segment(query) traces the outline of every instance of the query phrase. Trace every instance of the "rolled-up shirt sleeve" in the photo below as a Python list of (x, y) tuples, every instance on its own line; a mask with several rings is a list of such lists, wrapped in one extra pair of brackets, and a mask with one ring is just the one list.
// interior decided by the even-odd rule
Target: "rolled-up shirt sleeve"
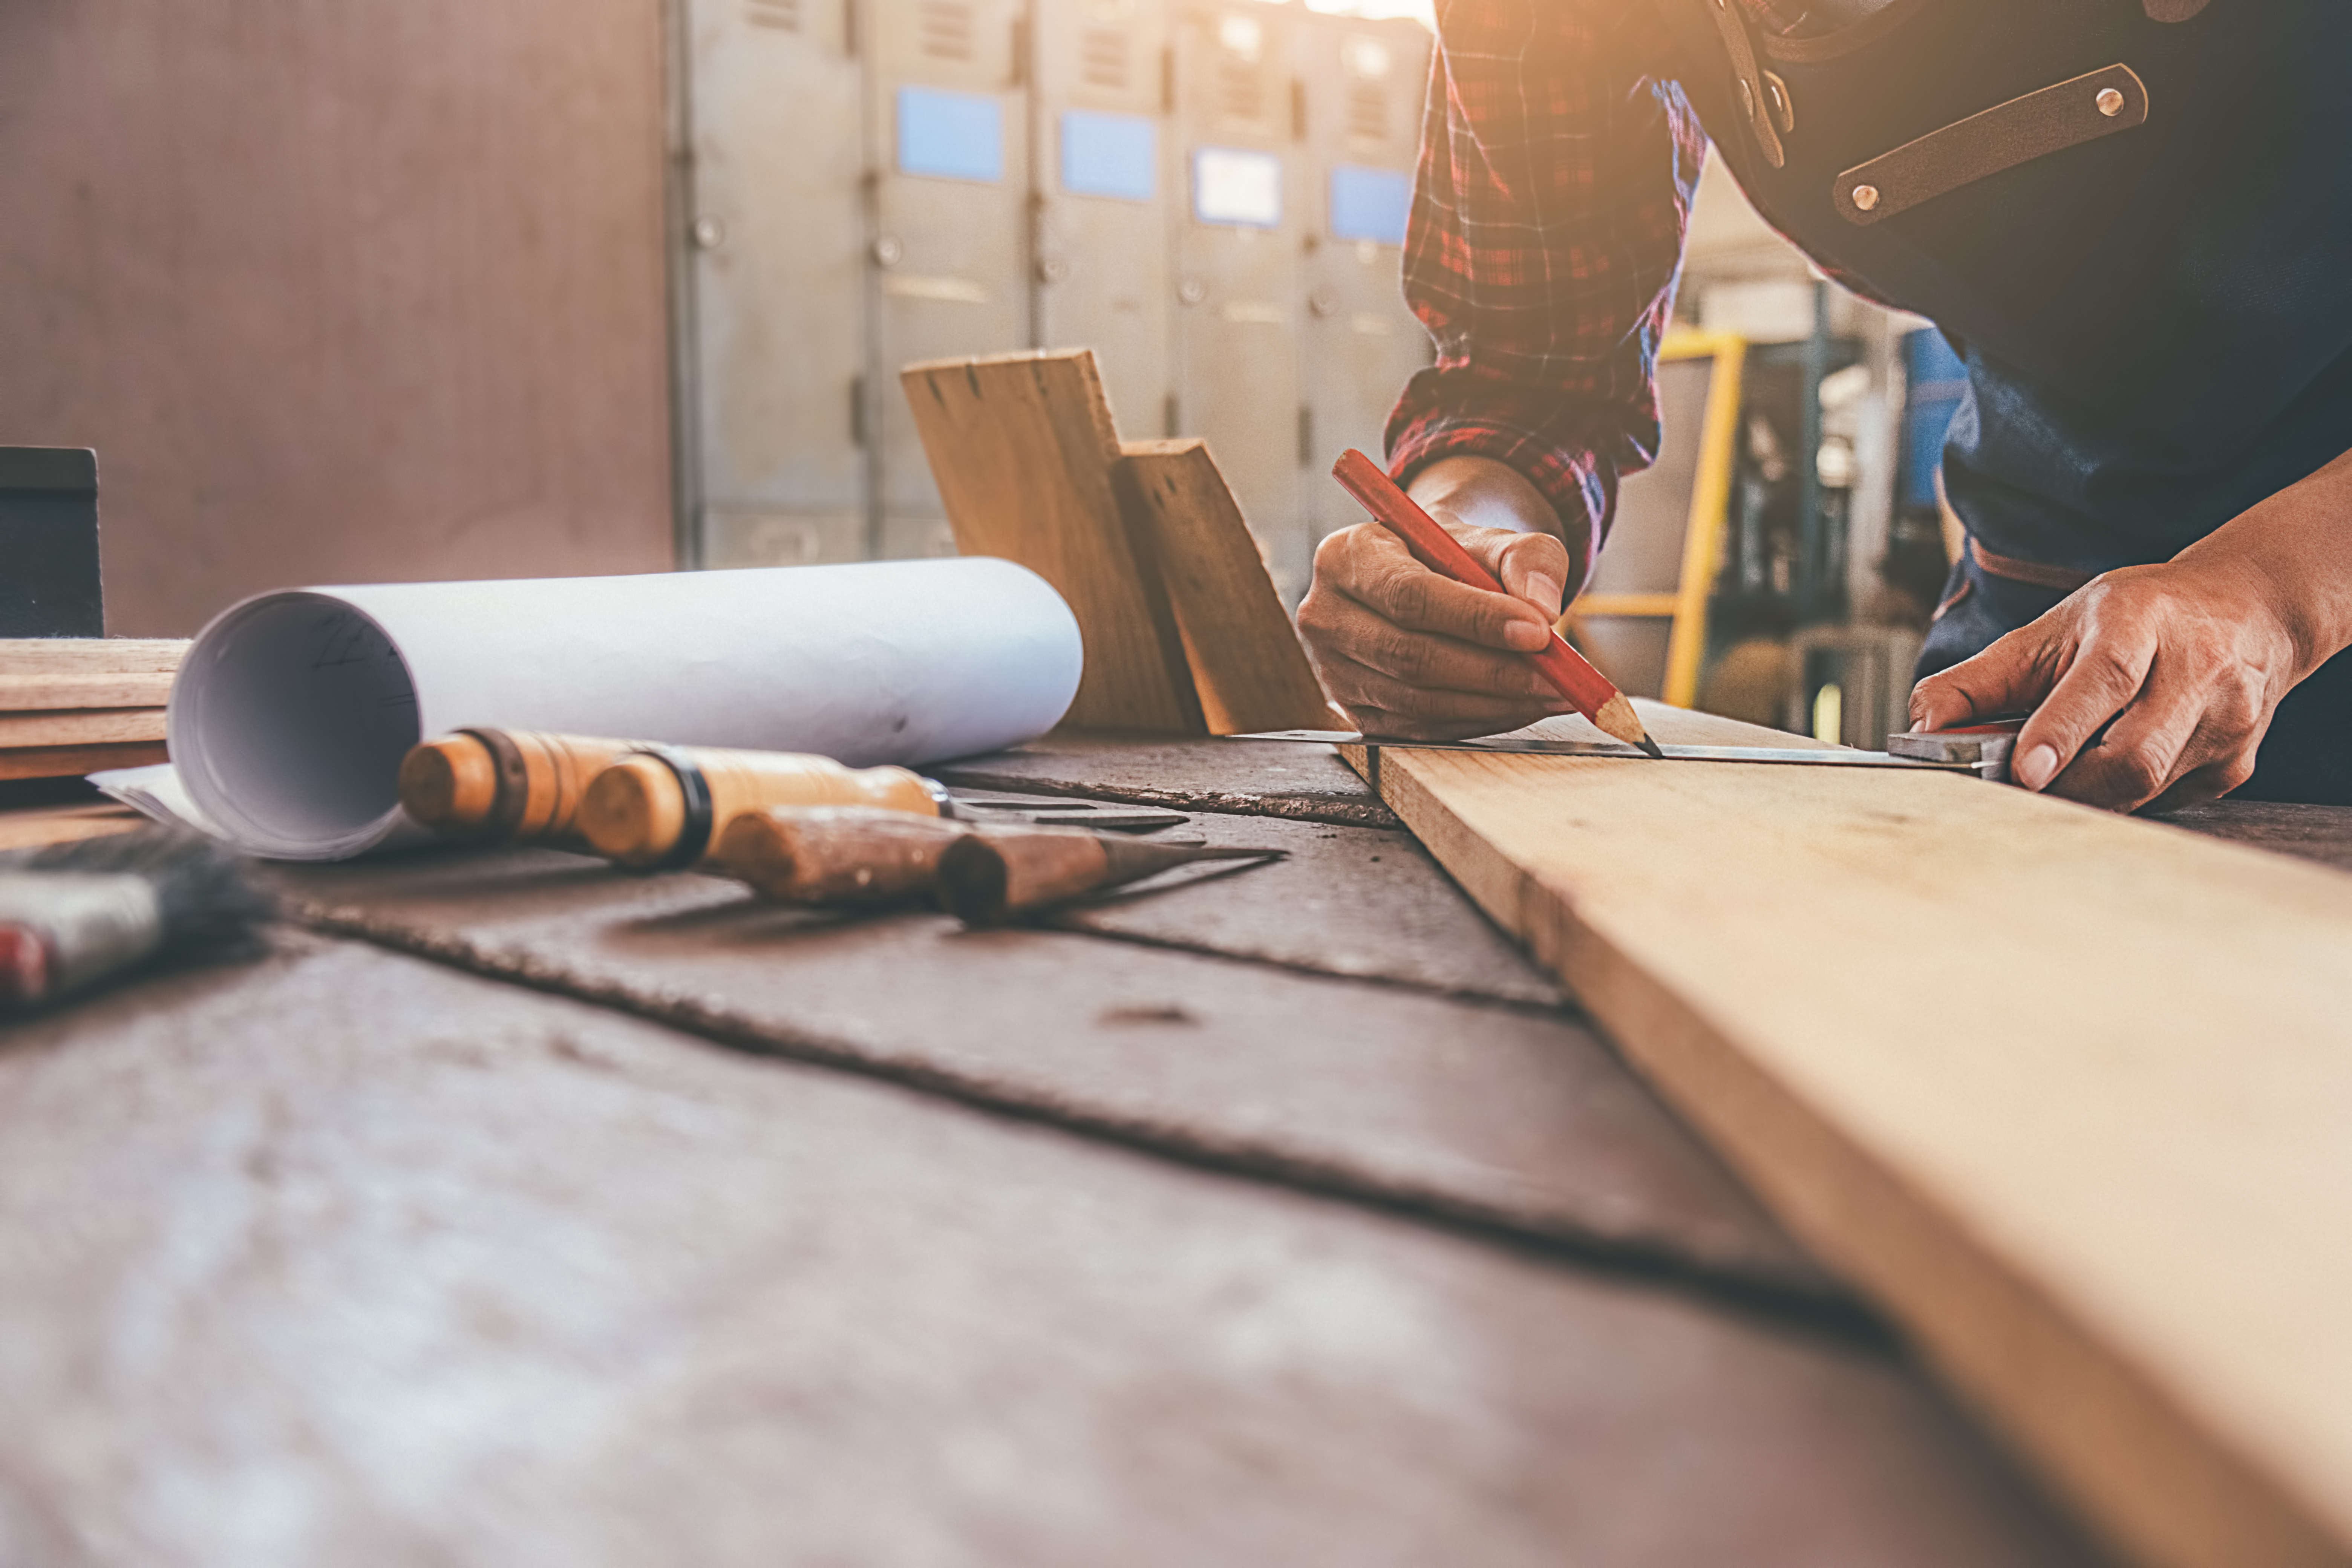
[(1679, 87), (1663, 74), (1668, 44), (1653, 5), (1642, 0), (1449, 0), (1439, 6), (1439, 33), (1403, 262), (1406, 299), (1436, 341), (1436, 363), (1411, 379), (1386, 428), (1391, 471), (1400, 483), (1441, 457), (1473, 454), (1498, 458), (1528, 476), (1558, 511), (1581, 581), (1606, 532), (1621, 479), (1654, 460), (1661, 437), (1654, 378), (1657, 351), (1672, 310), (1689, 208), (1706, 139)]

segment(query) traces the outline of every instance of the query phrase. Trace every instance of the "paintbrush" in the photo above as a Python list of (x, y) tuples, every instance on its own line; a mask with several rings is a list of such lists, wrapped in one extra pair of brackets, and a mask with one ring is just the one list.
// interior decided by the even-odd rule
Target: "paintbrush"
[[(1360, 451), (1349, 447), (1332, 468), (1335, 479), (1385, 527), (1397, 535), (1417, 560), (1433, 571), (1465, 585), (1496, 593), (1505, 592), (1499, 581)], [(1664, 754), (1622, 694), (1554, 629), (1544, 650), (1528, 655), (1547, 681), (1580, 713), (1608, 735), (1663, 761)]]
[(257, 924), (270, 912), (271, 900), (247, 879), (242, 861), (208, 836), (157, 827), (0, 857), (0, 1014), (26, 1011), (94, 986), (160, 958), (215, 958), (237, 955), (255, 943)]

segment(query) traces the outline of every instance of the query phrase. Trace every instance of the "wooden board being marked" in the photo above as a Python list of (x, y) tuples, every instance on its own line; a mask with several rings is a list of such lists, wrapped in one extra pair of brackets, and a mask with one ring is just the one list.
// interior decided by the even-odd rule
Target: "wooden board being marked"
[[(1383, 797), (1495, 920), (1529, 944), (1803, 1240), (1895, 1316), (1958, 1390), (2128, 1552), (2168, 1568), (2337, 1563), (2352, 1559), (2352, 876), (1947, 774), (1381, 750), (1377, 783)], [(1652, 733), (1665, 742), (1719, 741), (1722, 723), (1643, 704)]]

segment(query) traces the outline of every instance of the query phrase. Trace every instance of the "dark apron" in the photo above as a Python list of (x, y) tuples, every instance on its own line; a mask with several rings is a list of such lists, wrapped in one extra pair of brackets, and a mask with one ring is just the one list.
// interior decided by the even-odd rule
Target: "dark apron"
[[(1970, 381), (1945, 447), (1945, 487), (1971, 539), (1921, 657), (1921, 675), (1952, 665), (2042, 614), (2097, 572), (2160, 561), (2352, 447), (2352, 95), (2340, 85), (2352, 59), (2352, 3), (2326, 0), (1896, 0), (1869, 19), (1819, 39), (1775, 39), (1748, 27), (1737, 0), (1664, 0), (1681, 34), (1680, 86), (1759, 209), (1783, 232), (1889, 301), (1927, 315), (1964, 348)], [(2282, 702), (2242, 797), (2352, 803), (2352, 653), (2335, 658)]]

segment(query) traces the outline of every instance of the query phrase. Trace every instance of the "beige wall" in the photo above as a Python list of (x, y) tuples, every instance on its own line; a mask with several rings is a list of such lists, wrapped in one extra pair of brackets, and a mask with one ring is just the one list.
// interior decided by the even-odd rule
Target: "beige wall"
[(657, 0), (0, 0), (0, 444), (91, 445), (99, 450), (110, 631), (134, 636), (185, 635), (238, 595), (297, 583), (656, 570), (671, 563), (661, 202), (661, 76)]

